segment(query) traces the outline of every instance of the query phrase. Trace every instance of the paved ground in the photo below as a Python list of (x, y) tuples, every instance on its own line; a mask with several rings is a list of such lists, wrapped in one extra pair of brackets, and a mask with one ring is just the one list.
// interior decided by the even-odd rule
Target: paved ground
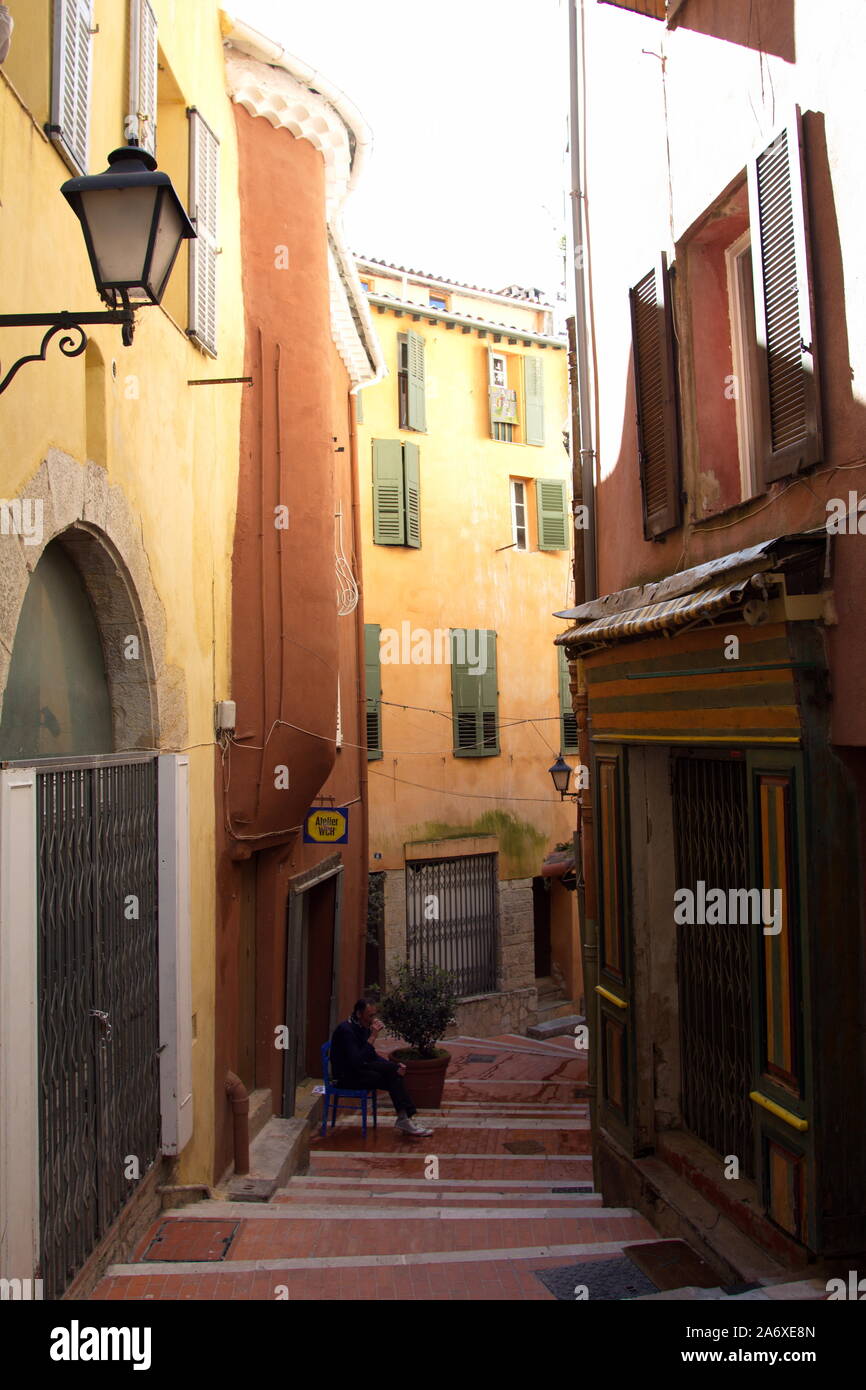
[[(586, 1054), (576, 1052), (569, 1037), (540, 1042), (509, 1035), (498, 1039), (449, 1039), (452, 1058), (442, 1109), (418, 1117), (435, 1130), (431, 1139), (413, 1140), (394, 1131), (392, 1109), (385, 1095), (378, 1130), (362, 1139), (359, 1120), (347, 1115), (325, 1139), (313, 1138), (309, 1173), (297, 1176), (268, 1205), (209, 1201), (165, 1213), (151, 1228), (129, 1265), (112, 1267), (92, 1296), (98, 1299), (406, 1299), (421, 1300), (554, 1299), (534, 1271), (620, 1255), (623, 1246), (658, 1237), (652, 1227), (632, 1210), (605, 1208), (591, 1189), (587, 1108), (579, 1093), (586, 1074)], [(491, 1056), (493, 1061), (469, 1062), (471, 1055)]]

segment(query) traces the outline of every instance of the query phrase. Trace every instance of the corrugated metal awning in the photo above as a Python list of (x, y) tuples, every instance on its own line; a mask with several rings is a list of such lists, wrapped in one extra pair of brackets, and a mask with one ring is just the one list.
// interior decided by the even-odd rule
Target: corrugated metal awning
[[(753, 588), (753, 577), (725, 585), (709, 588), (673, 599), (613, 614), (579, 625), (555, 638), (556, 645), (586, 647), (656, 632), (672, 631), (704, 618), (708, 618), (741, 605)], [(755, 592), (763, 597), (762, 593), (756, 587)]]

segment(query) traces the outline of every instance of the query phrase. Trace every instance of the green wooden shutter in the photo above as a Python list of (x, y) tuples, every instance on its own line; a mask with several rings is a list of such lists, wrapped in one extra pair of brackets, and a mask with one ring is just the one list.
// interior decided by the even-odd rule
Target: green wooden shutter
[(579, 751), (577, 727), (577, 719), (572, 707), (569, 670), (565, 649), (559, 646), (558, 651), (559, 691), (561, 734), (561, 752), (575, 753)]
[(550, 479), (537, 479), (535, 483), (538, 529), (538, 549), (543, 550), (567, 550), (569, 545), (566, 486), (564, 480)]
[(92, 0), (54, 0), (52, 80), (50, 136), (70, 169), (77, 175), (86, 174), (88, 169), (89, 137), (89, 116), (93, 38)]
[(636, 397), (639, 474), (641, 484), (645, 538), (654, 539), (679, 526), (681, 518), (681, 471), (676, 396), (676, 382), (672, 315), (666, 255), (661, 254), (658, 263), (630, 291), (633, 338), (633, 354)]
[(381, 686), (380, 641), (381, 627), (377, 624), (364, 624), (365, 644), (366, 716), (368, 760), (380, 760), (383, 756), (381, 734)]
[(761, 370), (760, 397), (762, 423), (761, 472), (764, 486), (821, 461), (822, 444), (808, 218), (803, 159), (802, 119), (797, 107), (793, 121), (749, 164), (749, 203), (758, 354)]
[(412, 442), (403, 442), (404, 464), (405, 500), (406, 517), (405, 524), (406, 544), (414, 548), (421, 548), (420, 523), (420, 448)]
[(405, 545), (405, 496), (403, 451), (400, 441), (374, 439), (373, 444), (373, 486), (374, 542), (380, 544)]
[(542, 359), (536, 356), (528, 356), (523, 358), (524, 370), (525, 427), (525, 442), (530, 445), (543, 446), (545, 441), (544, 432), (544, 365)]
[(363, 391), (359, 391), (355, 396), (356, 408), (356, 423), (360, 424), (364, 423)]
[(426, 416), (426, 384), (425, 345), (424, 340), (419, 334), (409, 331), (407, 335), (408, 355), (408, 428), (423, 432), (427, 430)]
[[(496, 633), (492, 631), (457, 629), (451, 631), (452, 688), (454, 755), (465, 757), (493, 756), (499, 753), (498, 724), (498, 701), (496, 659)], [(484, 671), (479, 674), (479, 657), (484, 657)]]

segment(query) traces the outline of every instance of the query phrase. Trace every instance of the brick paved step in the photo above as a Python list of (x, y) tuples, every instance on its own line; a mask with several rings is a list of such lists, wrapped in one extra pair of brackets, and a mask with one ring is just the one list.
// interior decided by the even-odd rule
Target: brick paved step
[(436, 1206), (441, 1210), (453, 1208), (458, 1211), (468, 1206), (503, 1210), (520, 1208), (537, 1213), (546, 1209), (575, 1210), (601, 1206), (601, 1199), (590, 1194), (556, 1195), (549, 1192), (530, 1195), (514, 1191), (500, 1195), (473, 1192), (433, 1191), (431, 1182), (427, 1191), (399, 1192), (377, 1188), (361, 1192), (351, 1188), (339, 1189), (333, 1194), (323, 1194), (321, 1190), (292, 1188), (279, 1192), (272, 1198), (272, 1203), (295, 1207), (320, 1205), (325, 1198), (342, 1207), (373, 1207), (378, 1210), (381, 1204), (390, 1204), (406, 1210)]
[[(375, 1210), (358, 1211), (354, 1205), (343, 1203), (339, 1198), (329, 1199), (320, 1196), (299, 1205), (273, 1202), (252, 1207), (249, 1203), (214, 1199), (162, 1212), (153, 1229), (165, 1224), (200, 1222), (241, 1222), (243, 1231), (258, 1231), (275, 1224), (289, 1229), (299, 1222), (361, 1222), (367, 1225), (378, 1220), (400, 1224), (408, 1221), (423, 1226), (425, 1222), (499, 1221), (511, 1215), (515, 1221), (537, 1222), (548, 1220), (545, 1208), (515, 1204), (503, 1209), (476, 1208), (470, 1203), (444, 1209), (437, 1203), (406, 1209), (400, 1205), (389, 1205), (387, 1198), (380, 1198)], [(633, 1219), (642, 1226), (649, 1224), (631, 1209), (595, 1206), (579, 1206), (570, 1213), (554, 1212), (556, 1219), (591, 1221), (600, 1229), (611, 1221), (620, 1222)], [(620, 1226), (612, 1234), (601, 1238), (614, 1239), (620, 1236)]]
[[(511, 1193), (553, 1193), (576, 1185), (586, 1187), (586, 1179), (576, 1184), (566, 1180), (498, 1178), (488, 1179), (458, 1179), (441, 1177), (434, 1182), (437, 1189), (459, 1192), (500, 1195)], [(337, 1176), (322, 1176), (306, 1173), (293, 1176), (290, 1186), (303, 1186), (312, 1190), (334, 1190), (342, 1188), (349, 1191), (367, 1188), (381, 1192), (386, 1186), (390, 1190), (428, 1190), (433, 1182), (412, 1177), (391, 1177), (384, 1179), (373, 1177), (353, 1177), (349, 1179)], [(601, 1195), (590, 1189), (581, 1195), (595, 1197), (601, 1202)]]
[[(484, 1156), (471, 1153), (438, 1154), (440, 1178), (475, 1179), (494, 1180), (498, 1178), (541, 1179), (558, 1182), (586, 1182), (592, 1180), (592, 1163), (589, 1155), (510, 1155)], [(347, 1151), (310, 1151), (310, 1171), (316, 1176), (345, 1176), (349, 1174), (379, 1178), (384, 1176), (424, 1178), (425, 1152), (387, 1153), (362, 1153)]]
[(608, 1259), (622, 1253), (622, 1242), (612, 1241), (589, 1244), (510, 1248), (498, 1251), (441, 1251), (390, 1255), (255, 1261), (240, 1261), (202, 1264), (120, 1265), (112, 1267), (93, 1297), (99, 1299), (148, 1300), (185, 1298), (231, 1300), (251, 1299), (272, 1301), (287, 1290), (290, 1300), (404, 1300), (409, 1301), (502, 1299), (511, 1301), (555, 1298), (536, 1277), (536, 1271), (585, 1259)]
[(503, 1053), (520, 1057), (529, 1056), (552, 1057), (559, 1060), (563, 1052), (572, 1052), (576, 1060), (585, 1062), (587, 1054), (573, 1047), (573, 1040), (559, 1039), (537, 1040), (521, 1035), (499, 1035), (492, 1038), (478, 1038), (444, 1039), (442, 1045), (451, 1052), (454, 1059), (460, 1054), (490, 1054)]

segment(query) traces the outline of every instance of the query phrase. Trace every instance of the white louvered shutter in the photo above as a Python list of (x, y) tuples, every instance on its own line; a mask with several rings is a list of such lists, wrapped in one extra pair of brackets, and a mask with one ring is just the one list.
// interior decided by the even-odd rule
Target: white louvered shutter
[(158, 55), (157, 22), (149, 0), (130, 0), (130, 58), (129, 113), (125, 125), (125, 139), (135, 141), (155, 157), (158, 89)]
[(195, 108), (190, 110), (190, 215), (198, 237), (190, 242), (189, 317), (188, 335), (213, 356), (217, 356), (217, 314), (218, 196), (219, 140)]
[(92, 0), (54, 0), (54, 21), (50, 136), (75, 174), (86, 174), (88, 170), (90, 86), (92, 62)]

